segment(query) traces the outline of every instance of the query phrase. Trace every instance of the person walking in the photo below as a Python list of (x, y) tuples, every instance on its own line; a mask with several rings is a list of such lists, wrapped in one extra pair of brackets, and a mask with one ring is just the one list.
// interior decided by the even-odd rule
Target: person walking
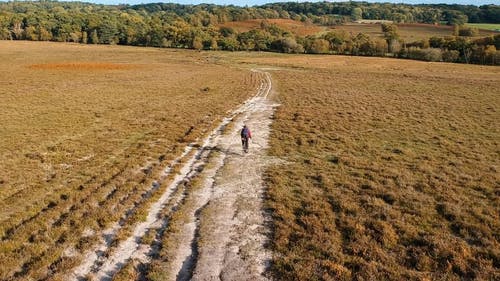
[(240, 133), (242, 142), (243, 151), (246, 153), (248, 153), (248, 143), (250, 138), (251, 140), (251, 132), (249, 128), (245, 125), (243, 125), (243, 128), (242, 128)]

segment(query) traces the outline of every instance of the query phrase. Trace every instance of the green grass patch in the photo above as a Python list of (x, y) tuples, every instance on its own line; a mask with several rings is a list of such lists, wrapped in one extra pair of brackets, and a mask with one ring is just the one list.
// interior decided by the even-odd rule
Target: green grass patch
[(468, 26), (475, 27), (481, 29), (496, 31), (500, 31), (500, 24), (481, 23), (480, 23), (469, 23), (465, 24)]

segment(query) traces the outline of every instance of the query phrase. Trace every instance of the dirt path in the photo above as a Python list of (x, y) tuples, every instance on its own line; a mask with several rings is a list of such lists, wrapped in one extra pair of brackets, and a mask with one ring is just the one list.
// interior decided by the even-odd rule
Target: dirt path
[[(139, 223), (130, 237), (123, 241), (112, 251), (106, 254), (110, 247), (110, 239), (103, 239), (101, 245), (86, 253), (84, 262), (71, 273), (70, 280), (81, 280), (90, 273), (97, 280), (111, 280), (113, 276), (125, 264), (132, 259), (147, 263), (154, 250), (148, 245), (142, 245), (140, 241), (148, 229), (157, 229), (169, 227), (160, 216), (167, 203), (173, 207), (172, 212), (182, 209), (187, 215), (187, 221), (180, 231), (181, 241), (173, 251), (172, 258), (169, 265), (169, 280), (266, 280), (264, 273), (271, 256), (264, 246), (267, 236), (266, 219), (262, 205), (263, 191), (262, 172), (271, 161), (266, 155), (267, 141), (275, 105), (268, 99), (272, 86), (271, 75), (265, 71), (253, 70), (260, 78), (261, 82), (256, 95), (231, 113), (221, 123), (203, 142), (199, 148), (187, 147), (184, 154), (167, 167), (157, 184), (162, 182), (171, 171), (173, 165), (183, 163), (179, 172), (159, 200), (150, 207), (146, 221)], [(253, 140), (248, 155), (242, 152), (239, 131), (243, 124), (247, 124), (253, 132)], [(200, 188), (180, 196), (174, 197), (175, 191), (194, 178), (202, 183)], [(103, 238), (108, 237), (121, 226), (117, 225), (110, 229)], [(190, 196), (190, 200), (185, 200), (184, 196)]]
[[(271, 81), (269, 73), (264, 73), (263, 82), (259, 90), (259, 95), (251, 100), (247, 109), (235, 118), (232, 122), (233, 127), (221, 136), (216, 147), (220, 154), (214, 159), (215, 167), (202, 176), (205, 180), (204, 186), (199, 193), (204, 194), (198, 202), (194, 215), (194, 229), (186, 229), (185, 234), (193, 243), (191, 249), (178, 251), (177, 260), (172, 269), (171, 280), (265, 280), (263, 273), (271, 257), (269, 252), (264, 248), (267, 236), (265, 224), (266, 219), (262, 206), (263, 187), (262, 178), (262, 172), (270, 161), (265, 155), (271, 120), (275, 105), (267, 99), (271, 89)], [(244, 123), (254, 132), (253, 141), (248, 155), (243, 153), (239, 136), (239, 131)], [(215, 178), (211, 175), (216, 169)]]

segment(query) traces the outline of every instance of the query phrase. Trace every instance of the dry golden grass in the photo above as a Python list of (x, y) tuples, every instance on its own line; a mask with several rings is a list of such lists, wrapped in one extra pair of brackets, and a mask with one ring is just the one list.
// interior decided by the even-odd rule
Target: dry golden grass
[(271, 243), (276, 253), (272, 266), (277, 280), (498, 280), (500, 276), (500, 172), (500, 125), (500, 68), (371, 58), (262, 54), (236, 58), (240, 62), (277, 67), (272, 76), (281, 102), (272, 127), (271, 153), (286, 160), (286, 164), (270, 168), (267, 173), (269, 189), (268, 205), (273, 214), (274, 236)]
[[(2, 105), (0, 116), (0, 280), (60, 278), (60, 273), (79, 263), (79, 258), (67, 253), (86, 250), (97, 241), (97, 233), (122, 219), (126, 222), (134, 223), (141, 220), (147, 207), (157, 194), (149, 194), (152, 181), (157, 178), (163, 167), (178, 155), (187, 143), (194, 141), (213, 128), (221, 116), (251, 95), (257, 81), (249, 71), (219, 64), (211, 54), (188, 51), (127, 47), (0, 41), (2, 56), (0, 63), (0, 98)], [(118, 239), (127, 232), (127, 227), (115, 238)]]
[[(490, 67), (342, 56), (307, 56), (261, 53), (217, 53), (126, 47), (0, 41), (0, 98), (2, 105), (0, 122), (0, 280), (50, 279), (63, 281), (65, 272), (81, 262), (75, 252), (87, 250), (98, 241), (97, 233), (120, 220), (131, 225), (143, 219), (145, 211), (166, 187), (167, 181), (152, 193), (150, 187), (164, 166), (178, 156), (186, 144), (207, 133), (221, 116), (252, 93), (257, 84), (256, 77), (235, 66), (271, 66), (281, 108), (276, 112), (270, 153), (285, 159), (287, 164), (270, 168), (267, 173), (269, 189), (268, 205), (274, 216), (273, 248), (277, 251), (272, 268), (279, 280), (418, 280), (499, 279), (500, 261), (499, 124), (500, 68)], [(160, 260), (150, 266), (149, 279), (165, 279), (167, 252), (160, 252)], [(115, 276), (116, 281), (135, 278), (140, 270), (132, 262)], [(174, 226), (160, 236), (166, 249), (175, 248), (176, 238)], [(163, 214), (182, 226), (183, 214), (172, 217), (168, 205)], [(130, 225), (117, 233), (116, 241), (131, 231)], [(153, 243), (152, 236), (143, 241)]]

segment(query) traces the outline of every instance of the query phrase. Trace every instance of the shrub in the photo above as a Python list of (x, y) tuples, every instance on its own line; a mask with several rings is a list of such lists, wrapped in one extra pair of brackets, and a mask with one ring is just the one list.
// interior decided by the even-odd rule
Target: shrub
[(388, 44), (385, 40), (379, 39), (374, 41), (376, 42), (375, 43), (377, 55), (381, 55), (381, 56), (385, 55), (388, 51)]
[(460, 27), (458, 34), (460, 36), (472, 37), (480, 35), (479, 34), (479, 30), (477, 28), (469, 27)]
[(297, 43), (295, 39), (291, 37), (286, 37), (276, 41), (273, 45), (275, 45), (275, 48), (281, 52), (288, 53), (303, 53), (304, 49), (302, 45)]
[(317, 54), (321, 54), (328, 53), (329, 49), (329, 43), (327, 40), (321, 39), (315, 39), (311, 44), (307, 51), (310, 53)]
[(441, 49), (433, 48), (422, 49), (415, 47), (410, 47), (407, 51), (407, 57), (411, 59), (421, 60), (428, 61), (441, 61), (442, 59), (442, 53)]
[(397, 53), (401, 51), (401, 43), (397, 40), (394, 39), (390, 41), (388, 45), (388, 51), (391, 53)]
[(435, 48), (442, 48), (445, 44), (445, 39), (440, 37), (432, 37), (428, 39), (430, 47)]
[(458, 61), (459, 57), (459, 51), (453, 50), (446, 50), (442, 52), (442, 57), (443, 61), (448, 62), (454, 62)]
[(500, 63), (500, 51), (498, 51), (494, 45), (488, 45), (485, 50), (484, 53), (485, 53), (485, 57), (486, 63), (494, 65)]

